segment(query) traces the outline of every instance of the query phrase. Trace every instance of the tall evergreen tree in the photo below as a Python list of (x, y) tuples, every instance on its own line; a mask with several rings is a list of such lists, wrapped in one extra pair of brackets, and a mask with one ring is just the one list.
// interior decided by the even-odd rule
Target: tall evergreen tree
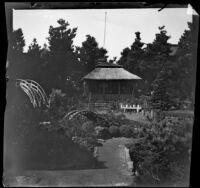
[(178, 80), (177, 85), (179, 85), (179, 92), (180, 96), (183, 100), (185, 98), (189, 99), (194, 100), (195, 83), (196, 73), (196, 65), (197, 47), (198, 43), (197, 42), (197, 33), (198, 29), (197, 26), (191, 23), (188, 23), (188, 29), (186, 29), (180, 39), (178, 44), (178, 48), (176, 64), (176, 68), (178, 71), (178, 75), (179, 79)]
[(136, 37), (134, 42), (131, 46), (130, 48), (125, 48), (121, 54), (122, 55), (119, 61), (117, 62), (122, 65), (123, 65), (124, 68), (131, 72), (140, 76), (141, 74), (141, 73), (139, 65), (144, 54), (143, 46), (144, 44), (145, 43), (141, 42), (140, 32), (138, 31), (139, 32), (135, 32)]
[(152, 87), (151, 87), (154, 80), (156, 79), (157, 75), (161, 70), (164, 65), (167, 69), (167, 66), (169, 69), (170, 63), (170, 58), (171, 46), (169, 42), (168, 44), (168, 40), (171, 38), (169, 37), (171, 36), (167, 35), (167, 31), (165, 30), (165, 26), (164, 26), (157, 28), (159, 29), (159, 33), (156, 34), (153, 43), (151, 43), (147, 44), (144, 50), (145, 50), (144, 56), (139, 66), (140, 66), (141, 75), (143, 79), (145, 84), (143, 88), (145, 88), (145, 93), (150, 93), (152, 89)]
[(84, 73), (86, 74), (93, 70), (98, 62), (98, 60), (102, 58), (107, 59), (106, 53), (107, 55), (107, 50), (99, 47), (97, 42), (95, 38), (89, 35), (86, 35), (86, 40), (83, 42), (81, 47), (77, 48), (79, 56), (78, 56), (80, 60), (81, 64), (84, 68)]
[(189, 100), (189, 101), (194, 103), (195, 80), (196, 72), (196, 60), (195, 56), (197, 55), (197, 32), (198, 30), (194, 24), (190, 23), (188, 23), (188, 29), (186, 29), (180, 39), (178, 44), (178, 48), (176, 54), (170, 63), (170, 70), (171, 74), (169, 75), (168, 84), (168, 90), (170, 95), (170, 99), (175, 103), (178, 108), (179, 104), (182, 104), (185, 99)]
[(41, 45), (40, 47), (38, 43), (37, 44), (37, 40), (35, 37), (32, 42), (28, 48), (28, 51), (29, 55), (34, 56), (32, 57), (36, 56), (40, 56)]
[(26, 54), (27, 75), (29, 76), (26, 76), (30, 79), (41, 82), (41, 75), (43, 74), (42, 69), (42, 61), (43, 61), (41, 57), (41, 46), (38, 44), (36, 39), (34, 38), (31, 44), (30, 44), (28, 48), (28, 52)]
[(13, 79), (23, 77), (26, 71), (25, 62), (25, 58), (23, 53), (24, 45), (25, 47), (25, 42), (23, 34), (22, 29), (16, 29), (18, 30), (14, 30), (11, 34), (8, 45), (7, 63), (7, 73), (9, 78)]
[(75, 48), (73, 44), (73, 39), (75, 38), (76, 34), (77, 28), (69, 28), (69, 23), (62, 19), (60, 19), (57, 21), (59, 25), (60, 26), (56, 27), (50, 26), (49, 31), (49, 35), (48, 39), (49, 43), (49, 54), (48, 63), (46, 66), (46, 73), (48, 85), (51, 87), (58, 88), (67, 91), (66, 85), (66, 79), (76, 70), (77, 66), (77, 59), (75, 53)]
[[(140, 32), (138, 31), (139, 32), (135, 32), (135, 40), (131, 46), (126, 48), (122, 51), (121, 56), (118, 62), (120, 64), (127, 70), (132, 73), (137, 75), (143, 78), (143, 74), (140, 68), (140, 65), (143, 60), (144, 56), (144, 50), (143, 48), (144, 44), (145, 43), (141, 42)], [(143, 80), (139, 82), (141, 83), (135, 85), (134, 88), (135, 88), (134, 91), (135, 96), (138, 97), (140, 94), (141, 96), (141, 91), (144, 90), (144, 82)]]
[(145, 58), (143, 62), (141, 64), (141, 66), (140, 66), (144, 74), (143, 76), (151, 83), (156, 77), (158, 72), (159, 73), (161, 70), (163, 65), (166, 64), (167, 60), (169, 60), (169, 55), (171, 51), (171, 47), (168, 41), (170, 38), (171, 37), (167, 35), (167, 31), (165, 30), (165, 26), (159, 27), (159, 29), (160, 32), (156, 34), (156, 36), (153, 42), (148, 44), (147, 45), (145, 49)]
[(17, 52), (19, 53), (23, 53), (24, 45), (25, 47), (25, 42), (22, 30), (21, 28), (18, 29), (13, 31), (10, 38), (9, 43), (9, 50), (13, 50), (16, 54)]
[(161, 111), (168, 110), (169, 108), (170, 103), (169, 100), (169, 95), (167, 89), (167, 85), (168, 75), (167, 75), (165, 67), (163, 67), (161, 71), (158, 74), (156, 78), (152, 84), (153, 91), (152, 89), (151, 103), (152, 109), (159, 111)]
[[(7, 108), (9, 109), (13, 109), (13, 113), (18, 112), (19, 114), (20, 107), (23, 106), (22, 108), (25, 108), (24, 104), (23, 95), (21, 95), (20, 90), (15, 87), (16, 81), (16, 79), (22, 78), (27, 78), (27, 69), (25, 56), (23, 52), (24, 50), (25, 42), (23, 34), (22, 29), (17, 29), (12, 32), (9, 39), (8, 44), (7, 64), (7, 74), (6, 72), (9, 81), (7, 83), (6, 97), (7, 101)], [(9, 107), (13, 106), (12, 107), (12, 108)]]
[(107, 62), (111, 64), (112, 64), (116, 62), (117, 57), (114, 57)]
[(121, 53), (121, 56), (117, 63), (121, 65), (126, 69), (129, 70), (128, 68), (129, 66), (127, 64), (128, 60), (128, 56), (130, 52), (130, 48), (128, 47), (126, 47), (126, 49), (125, 47)]

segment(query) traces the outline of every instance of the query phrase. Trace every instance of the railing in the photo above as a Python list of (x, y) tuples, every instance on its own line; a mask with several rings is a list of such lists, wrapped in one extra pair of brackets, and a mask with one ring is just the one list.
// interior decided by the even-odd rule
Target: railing
[(120, 107), (120, 109), (124, 110), (124, 112), (131, 110), (136, 111), (138, 114), (141, 109), (142, 111), (142, 107), (139, 105), (135, 106), (137, 105), (130, 105), (126, 104), (126, 105), (121, 104)]
[(92, 94), (91, 97), (91, 102), (102, 102), (106, 101), (104, 102), (115, 101), (124, 101), (124, 102), (126, 101), (135, 102), (135, 99), (133, 95), (129, 94)]
[(91, 103), (83, 103), (78, 107), (81, 109), (91, 109), (89, 110), (94, 109), (103, 110), (107, 110), (112, 108), (112, 103), (106, 102), (108, 103), (103, 102), (105, 103), (95, 103), (89, 102)]

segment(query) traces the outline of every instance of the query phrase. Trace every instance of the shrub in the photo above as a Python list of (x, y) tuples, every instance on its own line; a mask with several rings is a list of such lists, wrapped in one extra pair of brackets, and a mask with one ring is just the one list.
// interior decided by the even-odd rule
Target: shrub
[(47, 111), (48, 115), (51, 120), (52, 121), (56, 121), (62, 118), (65, 114), (67, 110), (66, 105), (66, 94), (64, 93), (61, 92), (63, 91), (56, 89), (52, 89), (52, 91), (50, 95), (50, 107)]
[(116, 116), (118, 117), (117, 118), (122, 120), (126, 119), (126, 116), (124, 114), (120, 114)]
[(60, 127), (62, 127), (64, 129), (65, 133), (66, 136), (70, 138), (74, 136), (81, 136), (82, 132), (81, 131), (81, 127), (79, 123), (78, 125), (78, 122), (74, 120), (72, 121), (66, 120), (64, 120), (59, 123)]
[(81, 132), (82, 132), (81, 136), (88, 137), (90, 135), (94, 135), (95, 134), (94, 123), (91, 121), (87, 121), (83, 123), (81, 127)]
[(96, 127), (95, 129), (97, 137), (98, 138), (103, 139), (107, 139), (111, 137), (110, 132), (109, 134), (109, 129), (106, 127)]
[(183, 120), (175, 121), (173, 119), (169, 120), (166, 119), (158, 123), (158, 122), (151, 123), (149, 126), (145, 126), (145, 129), (141, 129), (144, 134), (144, 139), (140, 140), (140, 142), (132, 144), (128, 146), (130, 153), (130, 155), (134, 165), (133, 171), (136, 172), (136, 170), (140, 174), (139, 178), (142, 185), (148, 178), (148, 183), (154, 183), (158, 184), (167, 183), (176, 183), (177, 181), (181, 182), (181, 179), (187, 179), (189, 175), (185, 169), (187, 169), (189, 164), (192, 138), (192, 129), (188, 128), (192, 126), (192, 121), (187, 121)]
[(73, 137), (73, 138), (72, 140), (76, 143), (83, 147), (84, 147), (89, 150), (92, 151), (94, 150), (94, 148), (97, 144), (97, 140), (93, 137), (83, 137), (85, 138), (81, 137)]
[(112, 113), (108, 113), (110, 114), (102, 114), (98, 116), (97, 121), (95, 124), (96, 124), (96, 126), (106, 127), (115, 126), (119, 127), (123, 124), (130, 124), (131, 121), (130, 120), (125, 118), (125, 115), (121, 114), (119, 115), (115, 115)]
[(95, 133), (95, 129), (94, 125), (92, 121), (87, 121), (83, 123), (79, 123), (81, 122), (73, 118), (73, 120), (63, 120), (59, 122), (59, 127), (65, 131), (61, 131), (69, 138), (73, 140), (72, 141), (86, 148), (86, 149), (93, 150), (95, 146), (97, 143), (97, 138)]
[(99, 115), (96, 122), (95, 123), (95, 127), (109, 127), (109, 124), (107, 120), (103, 115)]
[(119, 128), (116, 126), (110, 126), (109, 129), (109, 133), (112, 135), (110, 136), (117, 137), (121, 134), (120, 133)]
[(133, 134), (133, 127), (130, 125), (124, 125), (120, 126), (120, 135), (126, 137), (131, 137)]
[(82, 130), (91, 132), (92, 131), (94, 130), (94, 123), (91, 121), (87, 121), (83, 123), (81, 127)]

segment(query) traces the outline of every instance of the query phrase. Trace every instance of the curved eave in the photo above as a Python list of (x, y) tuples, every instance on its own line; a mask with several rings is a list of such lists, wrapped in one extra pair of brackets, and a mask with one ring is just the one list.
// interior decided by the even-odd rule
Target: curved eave
[(100, 79), (87, 78), (82, 78), (85, 80), (133, 80), (131, 81), (136, 80), (142, 80), (142, 78), (126, 79), (128, 78), (121, 79), (123, 78), (117, 79), (118, 78), (114, 79), (115, 78), (110, 79), (106, 79), (105, 78), (103, 79), (102, 79), (98, 78)]
[(93, 71), (86, 75), (83, 79), (86, 80), (140, 80), (143, 79), (138, 76), (129, 72), (122, 68), (95, 68)]

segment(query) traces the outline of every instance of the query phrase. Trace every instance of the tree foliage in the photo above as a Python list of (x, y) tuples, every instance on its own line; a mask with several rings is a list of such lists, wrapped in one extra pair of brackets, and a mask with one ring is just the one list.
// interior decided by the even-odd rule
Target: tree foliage
[(17, 29), (11, 33), (9, 40), (8, 49), (7, 63), (8, 68), (7, 73), (8, 75), (11, 79), (21, 77), (26, 73), (25, 59), (23, 51), (25, 44), (25, 42), (23, 34), (22, 29)]
[[(141, 185), (167, 185), (171, 185), (175, 184), (182, 185), (187, 181), (186, 183), (190, 182), (189, 181), (189, 176), (190, 156), (192, 140), (192, 126), (193, 122), (190, 120), (184, 119), (177, 121), (174, 119), (165, 119), (160, 122), (151, 123), (149, 126), (145, 125), (145, 137), (139, 141), (128, 145), (129, 150), (131, 158), (133, 162), (133, 170), (134, 174), (139, 173), (139, 176), (137, 176), (136, 181)], [(180, 183), (184, 182), (183, 184)]]
[(106, 53), (107, 55), (107, 50), (101, 47), (101, 48), (99, 47), (97, 42), (95, 38), (89, 35), (86, 35), (86, 39), (83, 43), (82, 41), (82, 46), (77, 48), (78, 56), (79, 59), (81, 64), (83, 67), (84, 73), (86, 74), (93, 70), (98, 62), (98, 60), (104, 58), (102, 59), (107, 59)]
[(46, 66), (45, 73), (45, 74), (48, 78), (48, 84), (50, 87), (62, 89), (66, 91), (65, 85), (67, 76), (69, 76), (74, 72), (72, 71), (76, 71), (77, 63), (73, 41), (76, 35), (77, 28), (69, 28), (69, 23), (62, 19), (59, 19), (58, 22), (59, 26), (57, 27), (50, 26), (49, 31), (49, 35), (48, 39), (49, 45), (49, 53), (48, 62)]
[[(99, 46), (95, 38), (88, 34), (80, 47), (74, 46), (74, 41), (77, 32), (77, 28), (71, 28), (69, 23), (62, 19), (57, 20), (58, 26), (49, 26), (48, 48), (46, 44), (42, 47), (38, 44), (36, 39), (33, 39), (32, 43), (30, 44), (26, 53), (23, 50), (25, 42), (22, 30), (18, 29), (11, 34), (9, 42), (8, 55), (8, 76), (15, 78), (29, 78), (38, 81), (44, 86), (48, 93), (50, 93), (52, 88), (60, 89), (68, 95), (66, 96), (75, 97), (83, 93), (83, 84), (81, 78), (95, 68), (95, 66), (98, 62), (99, 59), (105, 59), (107, 63), (112, 63), (116, 61), (116, 57), (114, 57), (109, 61), (107, 61), (107, 50)], [(121, 56), (117, 63), (122, 65), (128, 71), (141, 77), (142, 81), (137, 85), (135, 85), (135, 92), (136, 97), (143, 95), (150, 95), (150, 93), (156, 89), (152, 86), (158, 82), (158, 77), (164, 65), (165, 69), (165, 89), (168, 94), (170, 99), (175, 101), (178, 97), (181, 100), (189, 99), (194, 101), (194, 96), (196, 68), (196, 61), (195, 57), (197, 53), (197, 29), (195, 25), (191, 23), (188, 23), (188, 29), (185, 30), (179, 41), (177, 51), (174, 56), (170, 56), (171, 50), (171, 44), (168, 42), (170, 38), (164, 26), (158, 28), (159, 32), (155, 34), (155, 38), (152, 43), (146, 44), (142, 41), (140, 32), (135, 32), (135, 39), (131, 46), (123, 49)]]
[(41, 47), (37, 42), (36, 38), (35, 37), (30, 45), (29, 44), (28, 50), (26, 54), (27, 73), (27, 78), (32, 79), (36, 81), (42, 80), (41, 76), (43, 71), (42, 66), (43, 61), (41, 57)]
[(154, 81), (152, 85), (153, 89), (151, 99), (151, 105), (154, 110), (164, 111), (169, 109), (170, 102), (169, 101), (169, 97), (167, 89), (167, 80), (168, 74), (167, 76), (166, 71), (164, 67), (160, 72), (157, 77)]
[(143, 48), (144, 44), (145, 43), (141, 42), (140, 32), (135, 32), (136, 37), (134, 42), (131, 46), (130, 48), (125, 48), (121, 54), (121, 57), (118, 63), (122, 65), (123, 65), (123, 67), (132, 73), (139, 75), (141, 75), (141, 74), (140, 70), (139, 65), (144, 54), (144, 50)]
[[(126, 48), (122, 51), (121, 56), (118, 62), (121, 65), (127, 70), (130, 72), (139, 76), (143, 76), (140, 66), (142, 65), (140, 65), (143, 59), (145, 54), (144, 48), (144, 44), (141, 40), (140, 33), (139, 31), (137, 32), (135, 32), (135, 40), (131, 46)], [(134, 93), (137, 97), (139, 95), (138, 91), (142, 89), (142, 83), (138, 84), (140, 85), (135, 85), (135, 89)]]
[(142, 81), (139, 86), (135, 86), (135, 91), (139, 90), (142, 92), (137, 96), (144, 95), (150, 95), (151, 92), (155, 90), (155, 85), (161, 75), (160, 74), (161, 70), (165, 67), (165, 80), (164, 85), (160, 89), (164, 87), (171, 101), (176, 107), (180, 106), (178, 100), (182, 101), (186, 99), (192, 100), (194, 103), (194, 98), (196, 67), (196, 59), (195, 59), (197, 51), (197, 30), (196, 25), (188, 22), (188, 29), (186, 29), (181, 37), (174, 55), (171, 55), (172, 49), (172, 45), (168, 42), (171, 37), (167, 32), (164, 26), (159, 27), (159, 32), (155, 36), (153, 42), (145, 45), (141, 41), (140, 32), (136, 32), (136, 37), (134, 42), (130, 48), (128, 47), (124, 48), (119, 59), (118, 63), (124, 66), (124, 68), (133, 73), (141, 77)]
[(196, 73), (196, 66), (197, 46), (197, 33), (198, 29), (196, 25), (191, 23), (188, 23), (188, 29), (184, 31), (184, 32), (179, 41), (178, 45), (178, 49), (176, 63), (176, 67), (178, 70), (178, 75), (177, 75), (179, 78), (177, 82), (177, 85), (179, 85), (179, 94), (181, 98), (189, 98), (193, 100), (194, 100), (195, 83)]
[(13, 50), (14, 52), (23, 53), (24, 45), (25, 47), (25, 42), (23, 34), (21, 27), (20, 29), (14, 30), (11, 35), (9, 41), (9, 50)]
[(140, 65), (141, 70), (143, 79), (148, 83), (147, 87), (150, 91), (151, 89), (151, 84), (155, 79), (157, 75), (161, 70), (164, 64), (166, 67), (167, 60), (169, 60), (170, 46), (171, 45), (167, 42), (170, 38), (171, 37), (167, 35), (167, 31), (165, 30), (165, 26), (161, 26), (163, 27), (159, 27), (159, 33), (156, 34), (153, 43), (150, 43), (146, 45), (144, 58), (142, 61)]

